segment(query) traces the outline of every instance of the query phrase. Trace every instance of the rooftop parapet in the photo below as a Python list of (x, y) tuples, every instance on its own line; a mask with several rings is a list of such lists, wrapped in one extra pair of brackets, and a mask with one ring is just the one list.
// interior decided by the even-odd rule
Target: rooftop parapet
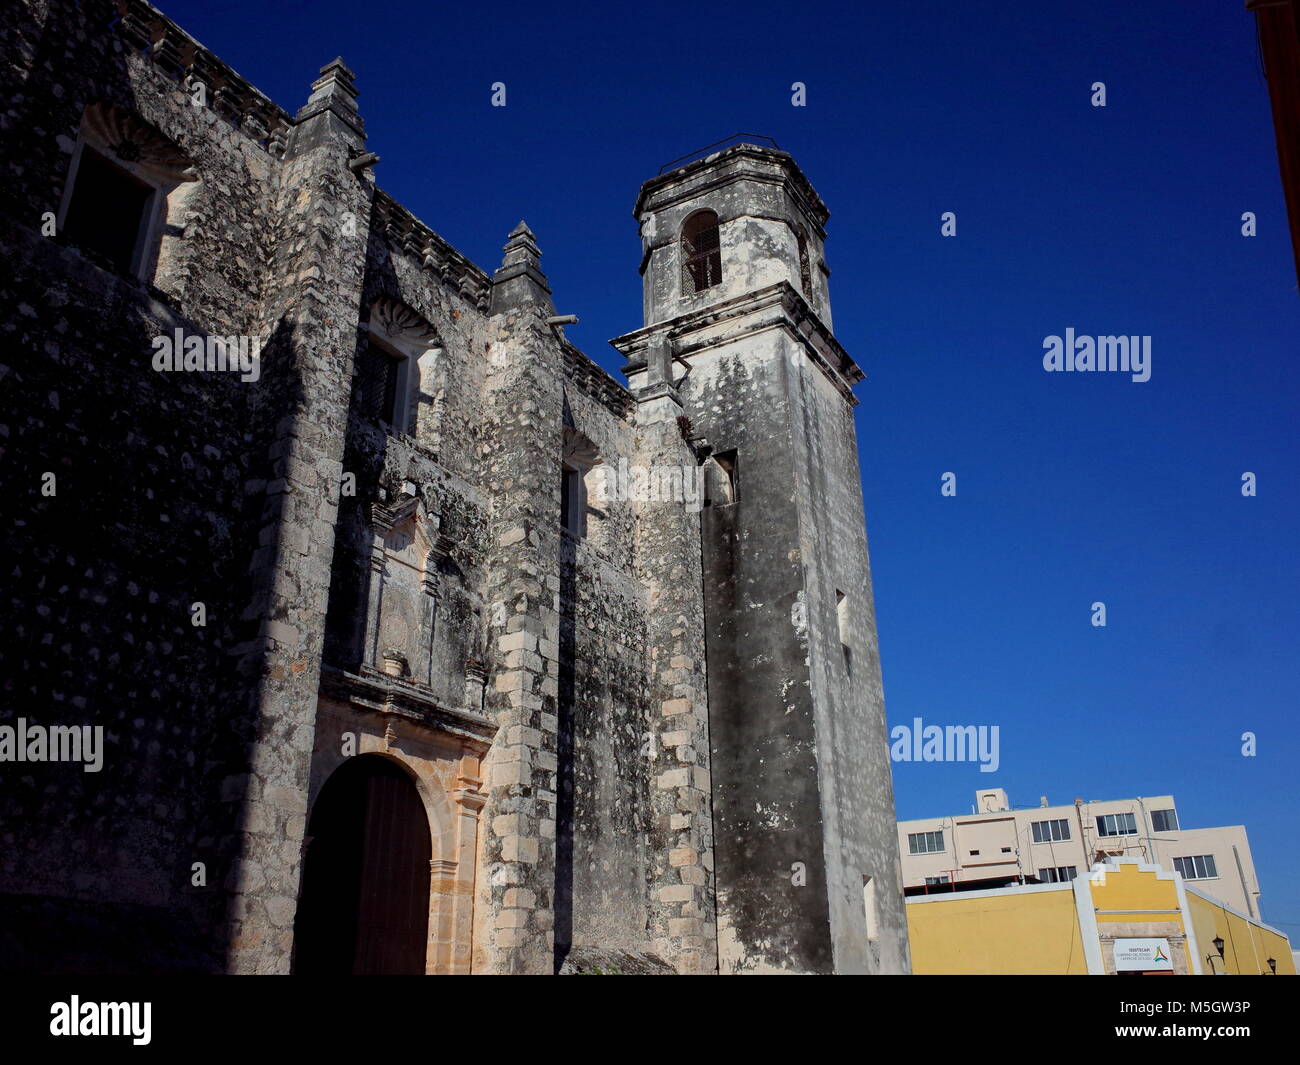
[(111, 24), (132, 51), (149, 59), (164, 76), (187, 88), (199, 83), (205, 85), (213, 111), (278, 159), (283, 153), (293, 121), (291, 116), (149, 3), (144, 0), (115, 0), (118, 18)]

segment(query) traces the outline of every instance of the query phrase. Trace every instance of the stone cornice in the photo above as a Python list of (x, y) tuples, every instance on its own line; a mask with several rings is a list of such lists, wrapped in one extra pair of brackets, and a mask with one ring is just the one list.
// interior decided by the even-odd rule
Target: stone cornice
[[(668, 173), (655, 177), (642, 184), (633, 213), (638, 222), (647, 209), (659, 211), (681, 200), (698, 198), (703, 192), (742, 180), (785, 184), (808, 218), (821, 230), (819, 235), (824, 239), (824, 226), (830, 211), (788, 152), (751, 144), (740, 144), (709, 155)], [(689, 181), (691, 176), (707, 168), (716, 168), (716, 173), (699, 183)], [(769, 168), (773, 163), (781, 168), (782, 176), (779, 181)], [(671, 191), (674, 184), (682, 184), (681, 191)], [(652, 198), (654, 202), (653, 209), (646, 206)]]
[(130, 50), (145, 57), (168, 79), (184, 86), (199, 82), (208, 87), (212, 111), (249, 137), (275, 158), (281, 157), (294, 119), (146, 0), (116, 0), (117, 17), (113, 25)]
[(564, 362), (566, 380), (570, 381), (583, 393), (597, 400), (618, 417), (625, 419), (630, 417), (635, 404), (634, 399), (628, 389), (609, 374), (587, 355), (567, 340), (561, 340), (561, 346)]
[(653, 339), (664, 336), (671, 342), (674, 358), (688, 362), (692, 354), (772, 328), (781, 328), (800, 343), (810, 359), (852, 406), (858, 402), (852, 391), (853, 386), (865, 379), (865, 375), (800, 293), (783, 280), (764, 288), (615, 338), (609, 342), (628, 360), (622, 370), (626, 375), (646, 368), (645, 349)]
[(420, 262), (422, 266), (444, 281), (451, 283), (462, 296), (479, 310), (487, 311), (492, 284), (486, 273), (439, 236), (433, 230), (381, 190), (376, 189), (373, 202), (372, 231), (382, 235), (391, 248)]
[(486, 716), (461, 707), (451, 707), (441, 703), (426, 689), (410, 681), (384, 674), (363, 665), (359, 674), (327, 665), (322, 667), (321, 686), (322, 693), (347, 703), (359, 710), (395, 715), (456, 737), (481, 754), (485, 753), (497, 731), (497, 726)]

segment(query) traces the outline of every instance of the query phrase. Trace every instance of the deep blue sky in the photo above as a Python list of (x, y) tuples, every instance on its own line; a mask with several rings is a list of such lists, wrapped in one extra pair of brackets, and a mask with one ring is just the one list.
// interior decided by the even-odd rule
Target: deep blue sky
[[(924, 5), (789, 3), (608, 5), (291, 2), (285, 4), (173, 1), (162, 9), (290, 112), (302, 105), (318, 68), (338, 53), (355, 69), (380, 185), (486, 270), (497, 266), (507, 231), (523, 217), (537, 233), (559, 311), (583, 317), (568, 336), (614, 372), (620, 362), (605, 340), (641, 325), (638, 233), (630, 212), (639, 184), (666, 162), (739, 130), (767, 134), (793, 153), (832, 210), (827, 248), (837, 335), (868, 373), (857, 415), (889, 720), (1001, 726), (1002, 769), (989, 775), (970, 765), (897, 765), (895, 776), (900, 819), (968, 811), (976, 787), (1004, 786), (1016, 806), (1174, 793), (1184, 827), (1246, 824), (1262, 884), (1264, 917), (1300, 938), (1300, 859), (1296, 839), (1298, 580), (1300, 310), (1253, 20), (1239, 0), (1109, 0), (1037, 5), (947, 0)], [(1081, 334), (1151, 334), (1153, 379), (1043, 372), (1042, 339), (1071, 325)], [(940, 474), (958, 473), (958, 498), (940, 498)], [(940, 238), (939, 215), (957, 212), (958, 237)], [(1258, 474), (1259, 497), (1241, 498), (1241, 472)], [(1107, 602), (1108, 628), (1090, 626), (1092, 601)], [(1239, 735), (1257, 732), (1259, 756), (1242, 758)], [(506, 82), (508, 107), (489, 107), (492, 82)], [(808, 84), (808, 107), (789, 105), (794, 80)], [(1090, 85), (1106, 82), (1108, 107), (1089, 106)], [(1260, 235), (1240, 236), (1240, 215), (1255, 211)]]

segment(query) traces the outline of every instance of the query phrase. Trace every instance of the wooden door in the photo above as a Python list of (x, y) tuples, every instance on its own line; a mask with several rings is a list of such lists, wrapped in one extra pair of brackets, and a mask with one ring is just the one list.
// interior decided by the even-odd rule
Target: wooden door
[(409, 775), (392, 761), (377, 755), (361, 755), (348, 760), (326, 782), (311, 814), (295, 938), (295, 973), (318, 975), (367, 974), (424, 974), (428, 938), (431, 838), (424, 806)]

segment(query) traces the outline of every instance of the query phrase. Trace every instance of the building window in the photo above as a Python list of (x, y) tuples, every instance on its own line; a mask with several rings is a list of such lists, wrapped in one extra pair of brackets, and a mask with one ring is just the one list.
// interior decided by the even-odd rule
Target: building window
[(806, 233), (802, 228), (795, 228), (799, 264), (801, 289), (806, 298), (811, 300), (812, 294), (811, 274)]
[(847, 596), (841, 591), (837, 589), (836, 594), (838, 630), (846, 672), (851, 675), (852, 671), (852, 651), (849, 638), (849, 602)]
[(1217, 878), (1217, 868), (1213, 855), (1174, 858), (1175, 869), (1186, 879), (1204, 879)]
[(1031, 826), (1033, 843), (1041, 843), (1067, 841), (1071, 839), (1069, 822), (1066, 818), (1033, 822)]
[(1179, 827), (1176, 812), (1172, 809), (1152, 810), (1152, 820), (1153, 830), (1157, 832), (1178, 831)]
[(682, 228), (681, 249), (683, 268), (682, 279), (683, 295), (697, 293), (720, 283), (722, 275), (721, 264), (719, 220), (717, 214), (710, 210), (702, 210), (690, 216)]
[[(442, 345), (432, 324), (413, 308), (391, 297), (381, 295), (371, 305), (364, 338), (365, 349), (358, 354), (354, 382), (354, 395), (357, 409), (365, 417), (388, 426), (400, 433), (419, 433), (423, 441), (435, 447), (440, 440), (445, 393), (445, 371)], [(420, 397), (431, 399), (431, 403), (421, 406)]]
[(143, 280), (152, 278), (161, 260), (170, 260), (180, 228), (175, 224), (200, 181), (196, 166), (184, 151), (160, 131), (133, 113), (102, 101), (89, 105), (83, 113), (57, 217), (58, 232), (63, 240), (106, 269)]
[(1012, 853), (1012, 848), (1010, 847), (1001, 847), (1001, 853)]
[(736, 501), (737, 453), (735, 449), (711, 455), (704, 463), (704, 496), (703, 505), (707, 507), (729, 505)]
[(1077, 867), (1072, 866), (1042, 868), (1038, 872), (1038, 880), (1043, 883), (1060, 883), (1072, 881), (1077, 875)]
[(399, 385), (405, 361), (371, 342), (366, 344), (358, 358), (354, 382), (354, 396), (358, 411), (367, 418), (393, 426), (403, 432), (406, 427), (399, 424)]
[(946, 875), (926, 877), (924, 879), (925, 885), (930, 886), (947, 885), (950, 881), (950, 877)]
[(938, 853), (944, 851), (944, 837), (943, 830), (926, 832), (908, 833), (909, 853), (914, 854)]
[(594, 443), (571, 424), (567, 413), (563, 432), (563, 448), (561, 458), (560, 527), (575, 538), (595, 540), (599, 545), (604, 543), (606, 510), (592, 505), (593, 500), (600, 502), (609, 498), (608, 468), (604, 465)]
[(63, 227), (64, 236), (68, 241), (122, 274), (135, 274), (140, 267), (143, 254), (143, 241), (149, 226), (156, 189), (88, 146), (83, 146), (78, 162)]
[(874, 879), (868, 875), (863, 875), (863, 903), (867, 937), (869, 944), (874, 944), (879, 937), (879, 924), (875, 884)]
[(583, 520), (585, 507), (583, 496), (583, 479), (579, 470), (566, 464), (562, 468), (561, 495), (561, 507), (562, 527), (577, 538), (583, 536)]
[(1137, 830), (1134, 813), (1117, 813), (1097, 816), (1097, 832), (1099, 836), (1137, 835)]
[(979, 856), (981, 851), (977, 849), (975, 850), (970, 850), (969, 853), (970, 856)]

